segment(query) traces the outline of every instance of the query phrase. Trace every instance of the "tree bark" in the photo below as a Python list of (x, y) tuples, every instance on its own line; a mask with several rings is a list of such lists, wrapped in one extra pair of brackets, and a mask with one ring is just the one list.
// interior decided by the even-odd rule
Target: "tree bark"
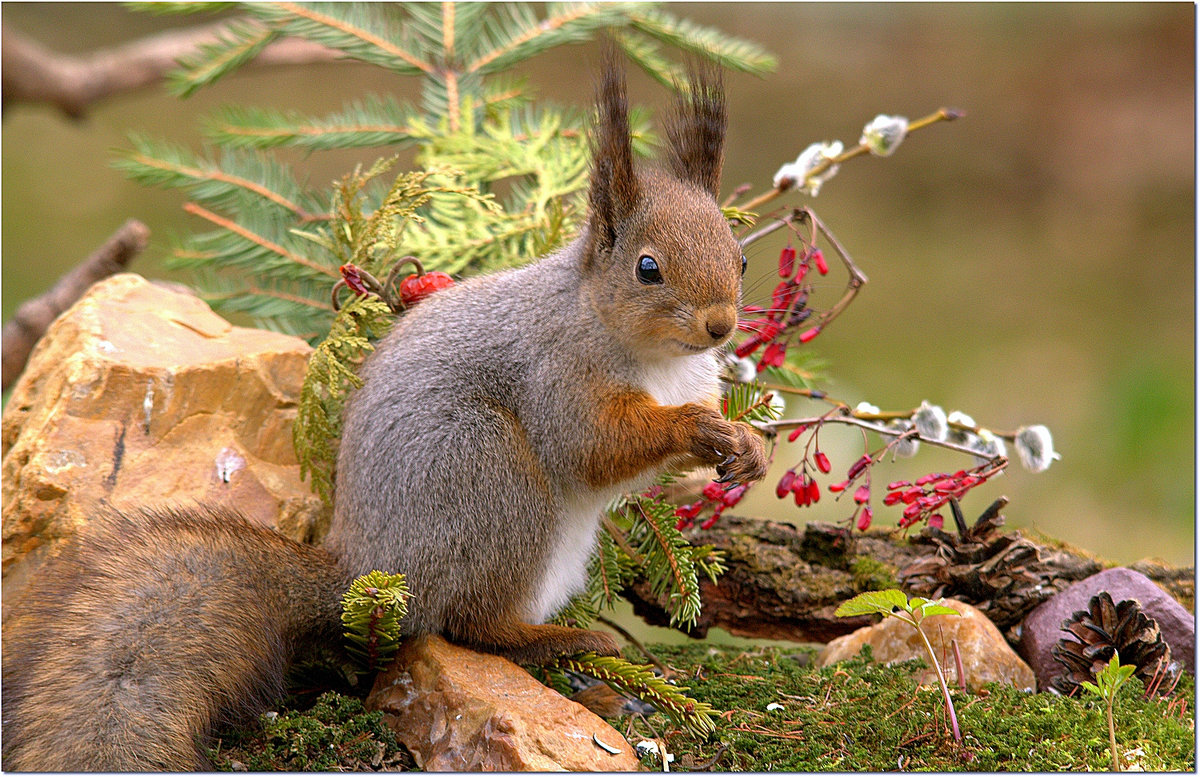
[[(20, 102), (48, 103), (57, 107), (70, 118), (81, 119), (92, 104), (103, 99), (161, 82), (168, 71), (178, 67), (177, 60), (195, 52), (201, 45), (215, 41), (227, 22), (217, 23), (155, 34), (122, 45), (77, 56), (52, 51), (7, 24), (0, 31), (0, 70), (4, 108)], [(332, 61), (343, 56), (338, 52), (307, 40), (288, 38), (267, 45), (251, 65), (285, 65)]]
[[(950, 557), (929, 539), (906, 539), (897, 531), (879, 529), (848, 534), (839, 527), (817, 523), (802, 527), (774, 521), (725, 515), (713, 529), (691, 532), (692, 543), (712, 545), (725, 552), (729, 569), (713, 584), (705, 578), (701, 582), (702, 611), (691, 636), (703, 638), (714, 625), (738, 636), (823, 643), (873, 622), (873, 617), (836, 618), (833, 611), (844, 601), (865, 590), (900, 587), (911, 595), (951, 596), (979, 607), (1013, 640), (1012, 628), (1034, 607), (1071, 584), (1101, 570), (1100, 562), (1080, 551), (1040, 544), (1016, 532), (987, 534), (985, 548), (969, 561)], [(639, 581), (624, 592), (637, 614), (653, 625), (668, 626), (670, 617), (644, 581)], [(1192, 572), (1147, 566), (1142, 573), (1170, 584), (1169, 591), (1179, 599), (1195, 595), (1183, 581), (1192, 581)]]

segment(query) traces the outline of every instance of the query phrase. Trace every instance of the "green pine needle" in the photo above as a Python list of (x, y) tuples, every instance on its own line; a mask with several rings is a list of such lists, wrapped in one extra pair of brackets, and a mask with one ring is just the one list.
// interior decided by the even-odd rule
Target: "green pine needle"
[(711, 705), (693, 699), (685, 694), (687, 687), (674, 685), (653, 673), (651, 666), (634, 664), (619, 657), (598, 656), (592, 652), (584, 655), (557, 659), (554, 668), (580, 673), (601, 680), (619, 692), (628, 693), (650, 704), (694, 736), (706, 737), (715, 730), (714, 719), (717, 713)]

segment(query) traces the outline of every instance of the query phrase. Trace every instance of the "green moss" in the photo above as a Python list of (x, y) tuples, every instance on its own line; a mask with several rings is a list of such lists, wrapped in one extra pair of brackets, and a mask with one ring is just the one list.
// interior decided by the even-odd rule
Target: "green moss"
[(218, 769), (260, 771), (332, 771), (409, 770), (413, 768), (411, 757), (398, 742), (391, 731), (382, 721), (382, 712), (366, 712), (360, 699), (327, 691), (307, 710), (285, 710), (267, 713), (260, 717), (258, 726), (253, 726), (221, 742), (209, 754)]
[(897, 571), (895, 567), (865, 555), (854, 556), (850, 566), (851, 573), (856, 589), (860, 592), (885, 590), (898, 587)]
[[(660, 657), (680, 670), (691, 695), (725, 712), (714, 735), (702, 742), (679, 731), (664, 732), (657, 716), (653, 719), (680, 768), (696, 768), (717, 757), (713, 771), (890, 771), (895, 769), (949, 771), (1025, 771), (1106, 770), (1110, 764), (1103, 710), (1096, 702), (1023, 692), (991, 684), (979, 694), (953, 691), (964, 742), (957, 744), (947, 728), (941, 694), (936, 688), (916, 689), (914, 674), (922, 664), (914, 661), (888, 668), (870, 663), (864, 657), (819, 670), (772, 647), (746, 651), (693, 645), (652, 648)], [(1189, 709), (1182, 719), (1168, 701), (1144, 701), (1141, 688), (1131, 682), (1121, 695), (1116, 712), (1118, 744), (1128, 766), (1137, 765), (1148, 771), (1195, 770), (1194, 729)], [(1194, 682), (1186, 676), (1173, 698), (1192, 699)]]

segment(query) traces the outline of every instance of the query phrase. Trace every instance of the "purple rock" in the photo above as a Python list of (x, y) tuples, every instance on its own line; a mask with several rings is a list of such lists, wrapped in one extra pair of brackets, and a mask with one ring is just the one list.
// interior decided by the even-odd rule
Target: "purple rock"
[(1051, 679), (1062, 671), (1062, 666), (1053, 659), (1051, 649), (1058, 640), (1068, 636), (1061, 629), (1062, 623), (1077, 611), (1086, 609), (1091, 598), (1102, 591), (1108, 591), (1115, 603), (1130, 599), (1138, 600), (1143, 612), (1158, 623), (1162, 637), (1170, 647), (1172, 659), (1195, 676), (1195, 616), (1148, 578), (1133, 570), (1118, 567), (1106, 570), (1073, 584), (1031, 611), (1022, 622), (1019, 652), (1036, 674), (1039, 690), (1048, 690)]

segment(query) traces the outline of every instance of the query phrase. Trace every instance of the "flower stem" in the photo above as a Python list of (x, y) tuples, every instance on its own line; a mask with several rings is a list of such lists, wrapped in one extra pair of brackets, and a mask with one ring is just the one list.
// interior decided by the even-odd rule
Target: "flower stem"
[[(941, 668), (937, 660), (932, 646), (922, 628), (913, 620), (911, 624), (915, 627), (923, 642), (928, 657), (931, 662), (943, 694), (948, 715), (956, 741), (961, 743), (962, 739), (953, 702)], [(1114, 754), (1115, 752), (1115, 738), (1114, 740)]]
[(1112, 710), (1113, 706), (1115, 691), (1114, 694), (1109, 696), (1106, 700), (1107, 704), (1106, 711), (1112, 761), (1113, 771), (1121, 771), (1115, 734), (1115, 728), (1113, 714)]
[[(938, 122), (954, 120), (965, 115), (961, 110), (941, 107), (938, 111), (909, 123), (906, 135)], [(833, 166), (868, 152), (870, 148), (865, 144), (860, 144), (836, 156), (825, 160), (808, 172), (808, 178), (818, 176)], [(751, 211), (755, 208), (773, 200), (784, 193), (791, 190), (795, 184), (804, 184), (803, 180), (783, 186), (776, 187), (756, 196), (742, 205), (736, 206), (739, 211)]]

